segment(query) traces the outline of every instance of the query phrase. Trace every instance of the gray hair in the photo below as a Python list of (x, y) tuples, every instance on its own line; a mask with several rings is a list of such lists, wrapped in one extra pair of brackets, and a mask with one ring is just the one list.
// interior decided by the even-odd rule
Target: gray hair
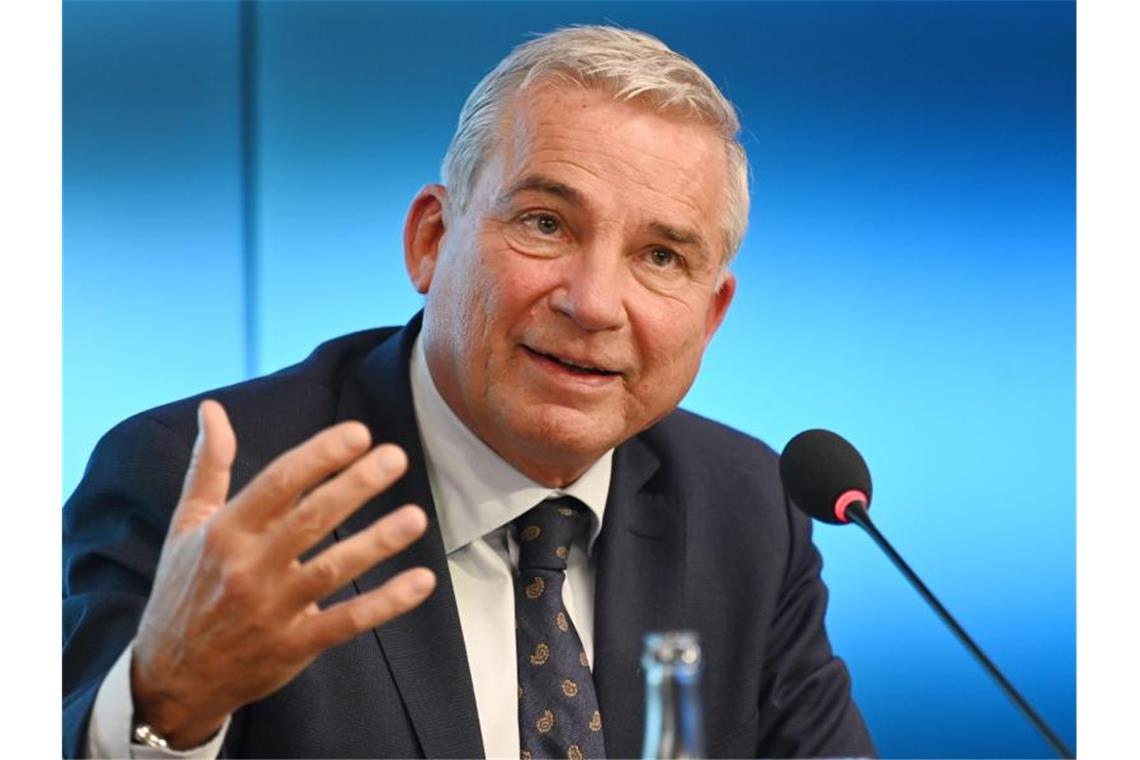
[(749, 200), (747, 158), (738, 137), (740, 126), (734, 107), (696, 64), (646, 33), (606, 26), (577, 26), (560, 29), (520, 44), (481, 80), (469, 96), (459, 116), (458, 126), (442, 165), (442, 180), (449, 188), (449, 202), (464, 210), (481, 168), (494, 145), (499, 125), (514, 95), (540, 78), (601, 90), (612, 94), (616, 101), (645, 101), (657, 110), (712, 126), (723, 140), (727, 156), (728, 176), (725, 217), (721, 222), (726, 242), (722, 257), (721, 277), (740, 245), (748, 222)]

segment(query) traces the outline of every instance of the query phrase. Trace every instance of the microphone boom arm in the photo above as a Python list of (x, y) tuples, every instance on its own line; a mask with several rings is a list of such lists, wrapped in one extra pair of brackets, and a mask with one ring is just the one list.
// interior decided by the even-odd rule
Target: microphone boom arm
[(919, 578), (873, 524), (863, 504), (856, 502), (847, 506), (845, 516), (849, 521), (858, 525), (872, 538), (926, 601), (1006, 693), (1062, 758), (1073, 758), (1074, 754), (1005, 677), (962, 627)]

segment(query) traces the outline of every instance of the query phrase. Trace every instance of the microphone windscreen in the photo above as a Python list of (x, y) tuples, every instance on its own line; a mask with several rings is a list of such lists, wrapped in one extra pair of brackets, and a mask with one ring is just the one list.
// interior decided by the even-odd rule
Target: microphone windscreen
[(798, 434), (785, 446), (780, 459), (780, 475), (787, 494), (801, 509), (814, 518), (832, 524), (844, 524), (835, 511), (837, 500), (848, 491), (861, 491), (866, 497), (866, 504), (869, 508), (871, 497), (871, 478), (866, 463), (856, 449), (846, 440), (833, 432), (821, 429), (813, 429)]

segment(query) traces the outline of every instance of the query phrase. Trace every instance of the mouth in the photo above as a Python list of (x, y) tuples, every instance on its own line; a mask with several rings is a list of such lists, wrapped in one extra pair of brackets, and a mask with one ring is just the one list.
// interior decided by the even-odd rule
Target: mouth
[(522, 346), (530, 355), (555, 364), (568, 371), (575, 374), (588, 377), (616, 377), (622, 373), (596, 366), (580, 361), (573, 360), (553, 354), (542, 352), (525, 345)]

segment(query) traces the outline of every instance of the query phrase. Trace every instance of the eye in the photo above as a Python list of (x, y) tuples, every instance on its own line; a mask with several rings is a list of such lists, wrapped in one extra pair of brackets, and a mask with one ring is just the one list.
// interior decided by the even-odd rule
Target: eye
[(557, 234), (561, 228), (561, 222), (555, 215), (543, 212), (532, 212), (526, 214), (520, 218), (520, 222), (544, 236), (551, 236)]
[(571, 223), (563, 219), (557, 212), (546, 209), (532, 209), (520, 212), (508, 219), (501, 229), (506, 242), (518, 252), (533, 256), (550, 257), (562, 255), (573, 249), (575, 242)]
[(664, 269), (675, 267), (681, 264), (681, 257), (672, 250), (664, 248), (654, 248), (649, 251), (649, 260), (655, 267)]

